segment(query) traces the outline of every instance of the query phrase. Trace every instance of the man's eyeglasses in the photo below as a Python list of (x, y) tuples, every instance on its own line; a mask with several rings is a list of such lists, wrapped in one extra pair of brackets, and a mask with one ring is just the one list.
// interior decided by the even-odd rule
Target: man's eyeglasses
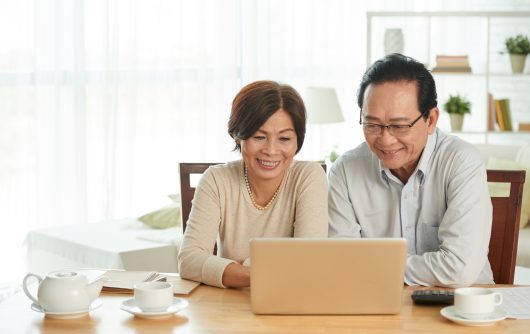
[(398, 137), (407, 135), (412, 127), (425, 115), (422, 113), (413, 121), (409, 124), (396, 124), (384, 125), (366, 122), (362, 122), (362, 116), (363, 114), (361, 109), (359, 124), (363, 126), (363, 130), (365, 134), (372, 135), (379, 135), (383, 133), (383, 129), (387, 129), (390, 135)]

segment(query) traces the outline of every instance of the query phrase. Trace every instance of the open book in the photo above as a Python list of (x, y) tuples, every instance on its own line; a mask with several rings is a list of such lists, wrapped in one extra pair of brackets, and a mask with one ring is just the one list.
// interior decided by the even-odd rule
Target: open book
[(151, 271), (136, 271), (114, 270), (108, 270), (105, 274), (108, 280), (104, 283), (103, 288), (104, 292), (129, 294), (133, 293), (134, 284), (150, 281), (165, 281), (173, 284), (173, 290), (174, 294), (182, 294), (186, 295), (192, 292), (200, 283), (183, 279), (180, 277), (178, 273), (159, 273)]

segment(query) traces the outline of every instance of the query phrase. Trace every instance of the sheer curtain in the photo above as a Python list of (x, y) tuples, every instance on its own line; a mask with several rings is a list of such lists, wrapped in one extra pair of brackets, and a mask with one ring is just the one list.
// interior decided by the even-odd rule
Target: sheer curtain
[(242, 78), (245, 83), (261, 78), (271, 78), (291, 84), (303, 94), (304, 88), (310, 86), (319, 86), (332, 87), (336, 89), (345, 120), (345, 123), (324, 125), (308, 124), (306, 138), (303, 149), (297, 157), (302, 160), (323, 160), (335, 145), (342, 151), (354, 147), (362, 141), (361, 129), (356, 122), (358, 116), (354, 98), (357, 85), (365, 68), (365, 20), (367, 3), (360, 1), (289, 1), (274, 0), (266, 1), (242, 2), (242, 21), (245, 28), (242, 32)]
[(22, 246), (27, 230), (62, 225), (136, 216), (169, 203), (167, 195), (178, 192), (178, 161), (222, 161), (236, 158), (226, 128), (231, 100), (241, 85), (240, 68), (240, 1), (73, 0), (0, 1), (0, 114), (0, 208), (3, 230), (0, 234), (0, 255), (2, 267), (11, 268), (16, 277), (2, 277), (0, 281), (20, 278), (24, 270)]

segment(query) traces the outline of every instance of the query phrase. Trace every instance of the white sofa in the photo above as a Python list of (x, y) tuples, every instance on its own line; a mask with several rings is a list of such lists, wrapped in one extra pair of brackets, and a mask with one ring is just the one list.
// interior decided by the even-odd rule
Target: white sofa
[(521, 228), (519, 232), (518, 251), (516, 265), (524, 267), (530, 267), (530, 224), (528, 220), (530, 219), (530, 145), (520, 146), (499, 145), (487, 144), (476, 144), (476, 146), (482, 154), (485, 160), (488, 169), (526, 169), (526, 180), (524, 189), (521, 220), (520, 224)]

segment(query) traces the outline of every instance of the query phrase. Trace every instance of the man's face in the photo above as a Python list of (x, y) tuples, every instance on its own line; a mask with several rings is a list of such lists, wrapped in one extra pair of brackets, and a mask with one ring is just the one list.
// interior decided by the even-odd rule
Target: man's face
[[(372, 134), (365, 132), (365, 139), (373, 153), (377, 155), (382, 164), (401, 180), (406, 182), (416, 167), (427, 141), (428, 135), (435, 131), (439, 112), (437, 108), (432, 108), (427, 121), (422, 117), (403, 134), (391, 134), (386, 127), (380, 134)], [(365, 91), (362, 111), (363, 115), (362, 122), (384, 125), (409, 125), (421, 115), (417, 100), (418, 89), (415, 82), (400, 81), (398, 82), (388, 82), (374, 85), (370, 84)]]

